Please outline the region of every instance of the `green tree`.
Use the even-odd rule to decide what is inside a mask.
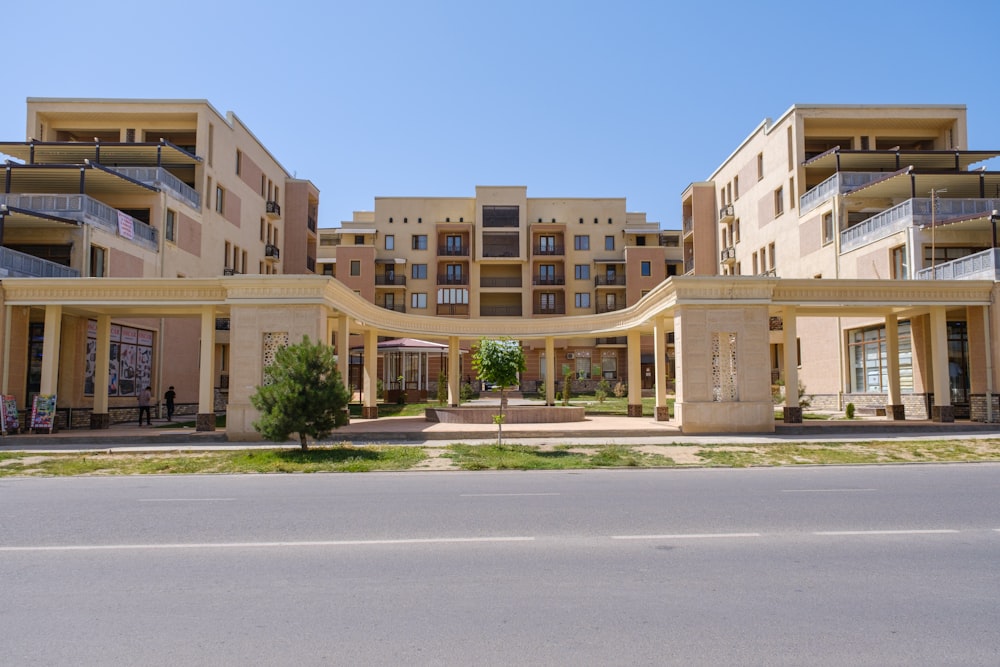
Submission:
[[[276,442],[285,442],[293,432],[298,434],[302,451],[308,449],[307,438],[322,439],[328,436],[332,431],[348,422],[347,408],[350,396],[337,370],[335,357],[331,347],[318,343],[312,343],[306,335],[301,343],[290,345],[278,350],[273,364],[265,368],[266,384],[259,386],[250,399],[252,404],[260,413],[260,418],[252,425],[266,439]]]
[[[518,385],[518,374],[525,371],[526,365],[524,353],[518,341],[509,338],[491,339],[482,338],[479,342],[475,351],[472,356],[472,365],[477,374],[477,378],[500,388],[500,413],[494,419],[498,426],[498,445],[501,444],[502,432],[502,425],[504,418],[503,410],[505,401],[504,388]]]

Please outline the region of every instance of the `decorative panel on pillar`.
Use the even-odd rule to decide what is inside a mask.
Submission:
[[[270,379],[266,372],[267,367],[275,363],[278,350],[289,345],[289,336],[288,332],[264,332],[263,335],[262,366],[265,371],[262,380],[263,384],[270,384]]]

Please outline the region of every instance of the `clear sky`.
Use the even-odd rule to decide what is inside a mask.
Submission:
[[[372,210],[375,196],[472,196],[477,185],[527,185],[529,197],[627,197],[629,211],[642,211],[665,228],[680,228],[680,194],[689,183],[705,179],[765,117],[777,118],[794,103],[871,104],[966,104],[968,109],[970,149],[1000,149],[1000,87],[997,76],[1000,1],[929,2],[921,0],[703,2],[554,0],[314,0],[173,0],[166,2],[91,0],[7,0],[2,11],[6,63],[0,116],[0,140],[24,140],[26,97],[206,98],[221,112],[234,111],[293,175],[313,181],[321,190],[320,227],[336,227],[356,210]]]

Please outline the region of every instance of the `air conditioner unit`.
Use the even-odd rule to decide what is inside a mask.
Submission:
[[[567,360],[571,360],[575,359],[575,354],[571,352],[565,355],[565,357]]]

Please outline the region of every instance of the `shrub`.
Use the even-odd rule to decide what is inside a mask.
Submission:
[[[628,391],[627,385],[619,380],[615,385],[613,391],[614,395],[618,398],[622,398],[626,396]]]
[[[847,419],[854,419],[855,411],[855,407],[853,403],[847,403],[845,411]]]
[[[436,399],[440,405],[444,405],[448,399],[448,382],[447,378],[443,372],[440,372],[438,377],[437,392]]]
[[[460,387],[460,399],[463,401],[468,401],[473,399],[477,396],[471,384],[467,382],[463,382]]]

